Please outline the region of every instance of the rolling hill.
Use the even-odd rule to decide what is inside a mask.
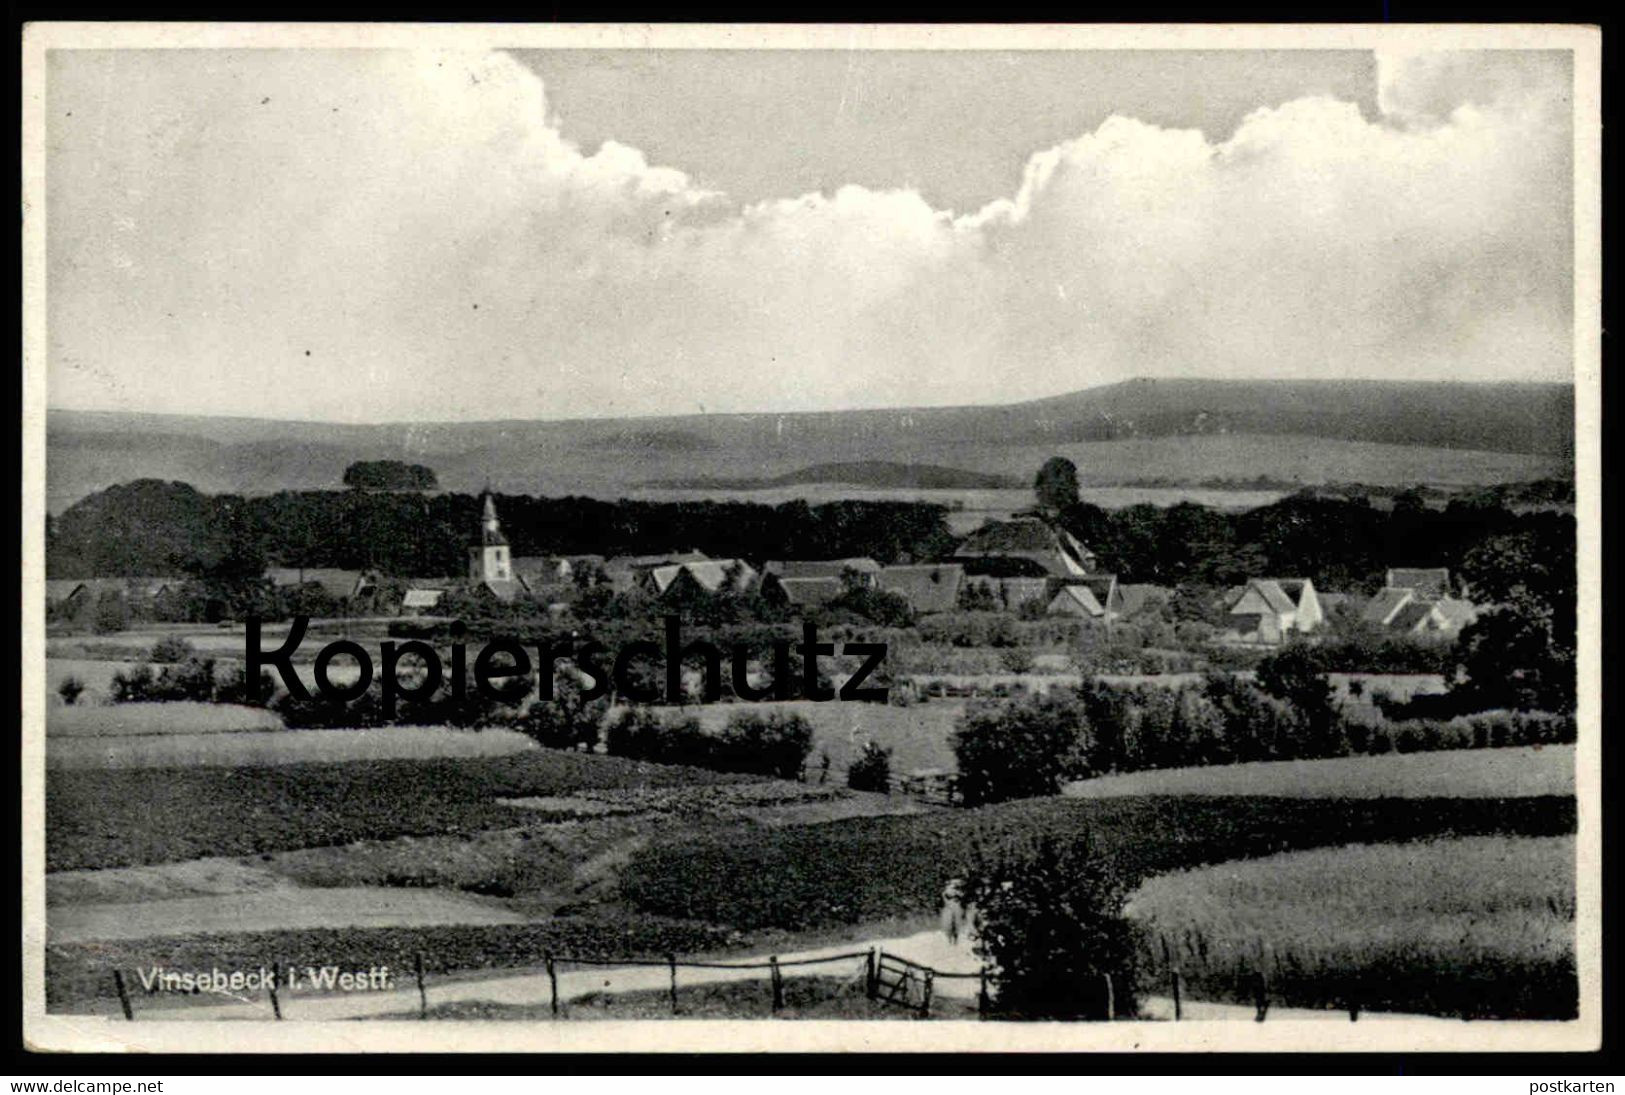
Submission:
[[[658,491],[656,484],[781,485],[861,482],[917,489],[1011,480],[1025,483],[1045,457],[1060,452],[1077,462],[1084,482],[1097,486],[1136,482],[1147,476],[1205,478],[1270,476],[1297,482],[1484,484],[1568,475],[1573,453],[1573,387],[1565,384],[1480,384],[1435,382],[1138,380],[1032,401],[1002,405],[775,414],[688,415],[657,418],[402,424],[346,424],[63,410],[48,412],[48,506],[54,513],[103,486],[145,477],[180,480],[212,493],[338,488],[346,465],[357,459],[399,459],[431,465],[445,490],[474,490],[487,481],[509,492],[616,496]]]

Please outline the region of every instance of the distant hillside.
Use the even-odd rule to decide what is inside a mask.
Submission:
[[[946,490],[958,489],[973,490],[1019,489],[1031,484],[1017,477],[931,465],[908,464],[885,461],[860,461],[815,465],[777,476],[749,478],[705,477],[654,480],[644,485],[655,488],[691,490],[715,489],[741,491],[762,490],[817,484],[835,484],[875,488]]]
[[[1160,459],[1158,470],[1130,468],[1107,454],[1150,447],[1171,455],[1192,444],[1186,440],[1294,435],[1277,462],[1271,445],[1242,446],[1252,454],[1246,467],[1202,467],[1198,477],[1267,475],[1306,483],[1304,439],[1348,453],[1351,445],[1369,445],[1380,471],[1340,465],[1338,478],[1368,482],[1460,482],[1484,484],[1566,475],[1573,453],[1573,385],[1349,381],[1234,381],[1140,380],[1010,405],[780,414],[685,415],[662,418],[407,424],[343,424],[52,410],[48,416],[48,501],[53,512],[106,485],[146,477],[185,481],[205,491],[251,493],[339,487],[345,467],[357,460],[398,460],[430,466],[447,490],[474,490],[488,480],[501,490],[614,497],[656,481],[775,481],[820,468],[891,467],[927,468],[1027,482],[1048,451],[1065,451],[1094,486],[1125,482],[1184,461]]]

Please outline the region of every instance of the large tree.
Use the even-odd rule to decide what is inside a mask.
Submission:
[[[1050,514],[1060,514],[1079,501],[1079,483],[1075,463],[1063,457],[1055,456],[1046,461],[1035,476],[1034,489],[1038,506]]]

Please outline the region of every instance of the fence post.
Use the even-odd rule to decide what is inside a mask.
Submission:
[[[544,957],[545,965],[550,985],[550,1003],[552,1015],[556,1018],[559,1013],[558,989],[556,971],[554,958],[551,952],[545,952]]]
[[[783,1008],[783,998],[782,977],[776,954],[769,958],[772,989],[772,1011],[777,1012]]]
[[[272,975],[268,985],[268,990],[275,1019],[280,1021],[282,1017],[277,988],[280,977],[279,963],[273,963],[271,971]]]
[[[134,1020],[133,1011],[125,983],[120,970],[116,968],[112,972],[120,1004],[125,1018],[130,1021]]]
[[[979,972],[979,985],[977,1005],[979,1017],[985,1017],[989,1006],[988,985],[988,968],[984,963]]]
[[[1256,1021],[1261,1022],[1265,1021],[1269,1006],[1267,974],[1261,969],[1255,974],[1254,983],[1254,988],[1256,1012]]]
[[[1179,1022],[1182,1018],[1181,972],[1176,968],[1171,974],[1174,1015],[1174,1020]]]
[[[874,999],[877,991],[877,965],[875,948],[871,947],[866,957],[866,996],[870,999]]]
[[[420,1019],[427,1019],[427,1003],[423,960],[421,952],[417,952],[414,957],[415,975],[420,998]]]
[[[678,1012],[677,964],[674,954],[668,954],[667,958],[670,972],[670,996],[672,1012],[675,1016]]]
[[[1358,1022],[1360,1007],[1356,1000],[1351,999],[1348,1003],[1348,1008],[1351,1022]]]
[[[934,970],[927,969],[924,974],[923,1001],[921,1011],[921,1018],[929,1018],[933,991]]]
[[[1103,975],[1105,990],[1105,1001],[1106,1019],[1110,1021],[1115,1020],[1115,1007],[1114,990],[1111,975],[1108,973]]]

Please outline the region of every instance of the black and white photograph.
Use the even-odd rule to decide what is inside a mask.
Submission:
[[[31,1047],[70,1051],[1373,1050],[1586,1050],[1601,1038],[1599,33],[1584,27],[979,27],[44,23],[24,32],[23,1007]]]

